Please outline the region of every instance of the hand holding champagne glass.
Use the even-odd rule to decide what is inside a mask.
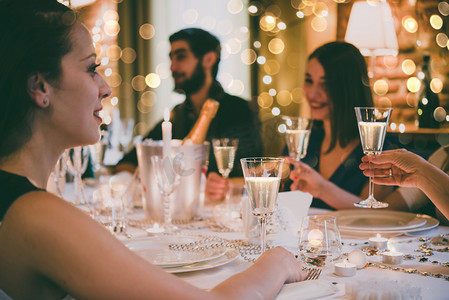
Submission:
[[[363,150],[366,155],[376,155],[381,153],[382,151],[389,120],[391,112],[391,108],[358,107],[355,107],[355,111],[358,123],[358,126]],[[369,176],[369,195],[367,199],[354,204],[355,206],[365,208],[383,208],[388,207],[388,203],[384,203],[376,200],[373,195],[374,187],[373,177]]]
[[[253,215],[254,215],[260,218],[261,230],[261,253],[265,252],[266,248],[266,229],[265,229],[267,217],[273,213],[279,189],[280,181],[284,159],[280,158],[258,157],[252,158],[244,158],[240,160],[241,162],[247,190]]]
[[[285,124],[285,139],[289,152],[289,156],[294,160],[298,162],[306,156],[313,120],[305,118],[298,117],[282,116],[284,126]]]

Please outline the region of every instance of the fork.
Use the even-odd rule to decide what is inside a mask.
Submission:
[[[309,269],[307,274],[304,280],[314,280],[318,279],[321,274],[321,269],[320,269],[313,268]]]

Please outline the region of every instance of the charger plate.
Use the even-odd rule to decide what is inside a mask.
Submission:
[[[219,258],[223,256],[227,253],[227,249],[224,247],[211,248],[199,251],[181,251],[168,249],[170,244],[189,244],[200,240],[200,237],[186,236],[167,236],[163,235],[161,236],[144,238],[125,241],[125,245],[140,256],[153,264],[165,269],[189,265],[202,262],[205,262]]]
[[[368,209],[364,210],[343,210],[327,213],[329,215],[336,216],[340,231],[363,232],[389,233],[404,232],[413,232],[431,229],[439,225],[439,221],[427,215],[416,214],[405,212],[384,210],[382,209]]]

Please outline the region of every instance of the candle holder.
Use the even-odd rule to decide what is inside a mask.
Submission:
[[[403,253],[399,252],[393,252],[387,251],[389,252],[383,252],[382,255],[382,262],[386,264],[397,265],[402,264],[403,260]]]
[[[382,249],[386,249],[387,247],[388,239],[380,236],[378,233],[376,237],[369,238],[369,246],[375,248]]]
[[[334,266],[334,273],[339,276],[350,277],[355,276],[357,267],[356,266],[355,264],[351,263],[349,263],[346,259],[344,262],[340,263],[336,263]]]

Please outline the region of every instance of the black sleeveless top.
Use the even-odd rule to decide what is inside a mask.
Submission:
[[[0,198],[0,222],[3,220],[4,216],[9,208],[16,199],[29,192],[34,191],[44,191],[35,186],[25,177],[4,171],[0,169],[0,189],[1,193]]]

